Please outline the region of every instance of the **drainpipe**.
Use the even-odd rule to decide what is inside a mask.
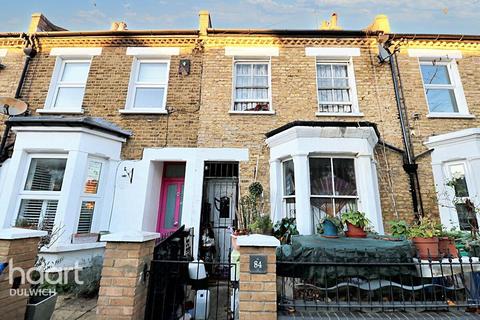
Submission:
[[[32,39],[28,37],[24,34],[22,34],[26,41],[27,45],[23,50],[26,56],[24,64],[17,88],[14,96],[17,100],[20,96],[21,92],[26,76],[31,59],[36,55],[36,51],[33,47],[33,43]],[[11,125],[7,122],[5,125],[5,127],[1,142],[0,143],[0,164],[5,160],[6,156],[6,150],[5,146],[11,129]]]
[[[405,154],[403,158],[403,168],[409,177],[410,190],[415,218],[416,221],[423,217],[424,210],[423,209],[423,203],[420,190],[420,185],[418,175],[418,163],[416,165],[414,153],[410,137],[410,132],[408,126],[408,119],[404,102],[403,90],[400,82],[400,78],[397,57],[397,50],[395,50],[389,57],[390,66],[396,101],[399,118],[402,134],[402,138],[405,150]],[[384,44],[384,48],[388,51],[388,45]]]

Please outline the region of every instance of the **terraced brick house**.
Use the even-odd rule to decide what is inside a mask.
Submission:
[[[480,190],[479,97],[480,40],[478,36],[391,33],[387,17],[379,16],[364,30],[342,30],[334,25],[314,30],[242,30],[213,28],[208,11],[199,13],[199,30],[127,30],[124,23],[114,23],[109,31],[67,31],[52,24],[43,15],[34,15],[28,33],[0,34],[0,58],[5,68],[0,70],[1,96],[15,96],[17,84],[21,84],[17,97],[29,104],[28,114],[3,119],[8,148],[3,148],[0,176],[0,223],[3,228],[24,221],[55,233],[52,244],[42,249],[42,254],[52,260],[62,256],[61,267],[102,254],[104,243],[85,240],[93,233],[149,231],[168,233],[183,225],[193,228],[195,234],[194,251],[198,253],[202,230],[211,229],[217,240],[216,259],[227,259],[230,227],[234,227],[238,218],[239,199],[255,180],[263,185],[264,211],[275,221],[285,217],[295,217],[301,234],[314,234],[319,219],[326,214],[340,214],[351,207],[366,212],[376,232],[383,233],[391,219],[411,219],[423,215],[438,217],[447,227],[468,228],[464,207],[447,205],[447,198],[477,197]],[[34,49],[36,55],[31,58],[22,78],[24,48]],[[462,194],[445,185],[454,177],[465,185]]]

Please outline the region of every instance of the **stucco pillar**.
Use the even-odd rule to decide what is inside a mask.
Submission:
[[[274,160],[270,160],[270,198],[271,214],[271,218],[274,223],[279,220],[283,217],[282,211],[282,173],[281,162],[278,158]]]
[[[313,230],[312,226],[313,222],[311,213],[310,198],[310,184],[309,163],[307,154],[297,154],[292,156],[294,164],[295,178],[295,189],[296,211],[296,216],[297,228],[300,234],[312,234]]]
[[[365,212],[367,217],[371,222],[374,228],[378,233],[383,234],[384,231],[382,214],[380,204],[380,199],[375,165],[371,156],[372,155],[359,155],[356,160],[356,168],[357,190],[359,198],[361,202],[359,208],[361,211]]]
[[[181,224],[184,224],[188,227],[194,227],[194,235],[193,252],[196,259],[200,236],[200,224],[202,200],[203,181],[204,171],[204,163],[203,159],[196,158],[186,161],[186,166],[184,190]]]
[[[79,200],[83,192],[83,189],[87,167],[88,155],[87,153],[76,151],[69,151],[62,186],[61,196],[58,205],[57,212],[55,218],[55,223],[53,231],[56,238],[53,243],[60,244],[70,243],[72,234],[76,232],[76,228],[78,224],[78,219],[80,212],[80,206],[81,204]]]

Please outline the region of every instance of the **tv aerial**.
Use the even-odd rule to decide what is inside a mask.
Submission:
[[[26,102],[23,101],[19,99],[8,97],[0,97],[0,113],[1,113],[8,116],[15,116],[23,114],[26,112],[28,107]]]

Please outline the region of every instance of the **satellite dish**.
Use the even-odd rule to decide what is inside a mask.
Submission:
[[[13,116],[20,115],[26,112],[28,107],[26,103],[24,101],[17,99],[9,97],[0,97],[0,113],[2,113],[9,116]]]

